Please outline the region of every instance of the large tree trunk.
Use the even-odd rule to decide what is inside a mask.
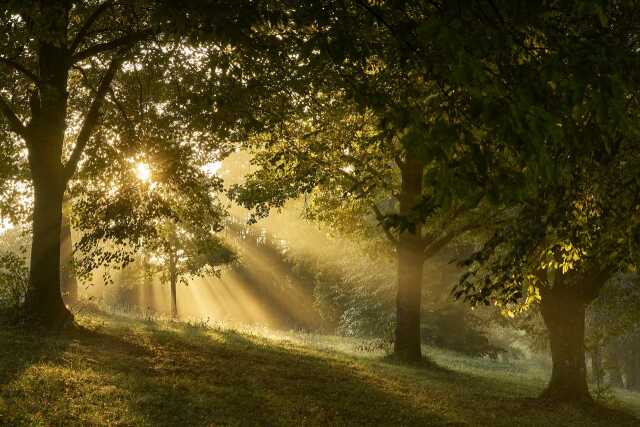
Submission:
[[[398,264],[398,277],[396,323],[394,350],[395,356],[404,361],[411,362],[419,362],[422,358],[420,324],[421,308],[422,279],[424,260],[424,246],[421,234],[421,224],[413,224],[413,228],[404,230],[399,235],[397,252]],[[408,158],[401,167],[402,175],[402,184],[399,198],[400,204],[400,216],[408,216],[419,201],[422,193],[423,165],[416,159]]]
[[[423,260],[420,254],[416,255],[410,238],[407,243],[401,236],[398,252],[398,280],[397,303],[397,321],[394,352],[396,356],[405,361],[412,362],[421,360],[421,335],[420,331]]]
[[[51,188],[36,186],[34,197],[33,234],[30,268],[30,287],[26,299],[25,305],[27,317],[31,320],[45,327],[55,329],[74,318],[64,304],[60,289],[60,237],[62,214],[62,190],[51,184]]]
[[[71,226],[68,217],[63,213],[62,217],[61,234],[61,273],[61,288],[63,299],[68,306],[77,303],[78,297],[78,286],[73,266],[73,244],[71,234]]]
[[[541,312],[549,333],[552,361],[552,372],[551,379],[542,395],[543,398],[558,401],[585,403],[593,402],[587,384],[587,372],[585,358],[585,313],[587,305],[592,302],[600,288],[606,280],[602,277],[589,277],[585,274],[570,273],[564,274],[557,272],[555,280],[551,287],[541,287]]]
[[[30,288],[25,302],[26,316],[46,328],[54,329],[74,318],[64,305],[60,289],[60,244],[63,197],[67,180],[63,169],[62,154],[66,126],[67,92],[68,73],[70,64],[69,55],[66,49],[68,17],[70,2],[65,0],[43,2],[39,4],[42,30],[48,32],[45,41],[41,42],[38,49],[40,84],[31,101],[31,121],[28,138],[29,157],[34,193],[33,234],[30,269]]]

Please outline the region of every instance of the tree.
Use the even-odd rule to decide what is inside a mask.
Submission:
[[[171,316],[176,319],[179,315],[176,289],[179,282],[188,285],[187,278],[195,276],[216,275],[220,272],[215,268],[222,264],[228,264],[234,260],[233,252],[229,249],[209,230],[191,228],[179,223],[169,221],[158,225],[158,231],[154,238],[147,239],[142,243],[146,251],[151,254],[152,260],[159,264],[161,275],[161,282],[170,284],[171,300]]]
[[[0,111],[3,118],[3,163],[0,174],[27,175],[33,190],[33,247],[30,264],[30,285],[25,307],[28,318],[46,327],[55,328],[73,318],[63,303],[60,291],[60,242],[63,198],[69,184],[75,182],[88,159],[107,162],[131,156],[136,142],[151,138],[140,130],[141,123],[152,135],[170,127],[183,138],[205,150],[221,150],[225,140],[241,137],[243,131],[260,124],[253,113],[246,110],[250,99],[266,92],[250,90],[256,77],[239,66],[243,57],[257,67],[255,43],[257,23],[262,17],[250,3],[245,10],[238,2],[218,1],[183,5],[188,7],[176,8],[174,2],[151,1],[129,2],[103,1],[77,2],[69,0],[4,2],[0,24],[5,35],[0,46],[0,64],[5,72],[1,83]],[[143,91],[151,86],[137,83],[154,75],[158,79],[150,92]],[[252,47],[242,51],[231,43],[241,41]],[[4,199],[12,202],[11,196],[3,184]],[[204,12],[212,9],[222,13],[214,15]],[[20,156],[25,148],[28,156]]]
[[[431,69],[457,99],[460,116],[468,120],[466,158],[451,168],[451,187],[461,197],[471,192],[484,192],[495,205],[509,209],[512,219],[497,231],[480,252],[469,260],[470,271],[461,284],[460,294],[472,302],[529,303],[540,300],[542,314],[549,332],[553,365],[551,381],[542,396],[556,400],[591,401],[586,380],[584,337],[584,311],[615,272],[624,271],[637,263],[637,212],[638,192],[636,187],[637,143],[637,38],[631,30],[639,18],[632,2],[566,4],[553,9],[541,3],[478,2],[468,9],[440,8],[441,14],[449,18],[448,29],[438,19],[422,24],[421,33],[439,48],[443,58],[463,51],[456,64],[444,62],[439,68]],[[471,180],[455,180],[454,175],[475,177]],[[464,33],[450,30],[465,27]]]
[[[72,191],[78,194],[72,203],[75,226],[80,237],[75,245],[78,255],[76,262],[81,276],[87,278],[99,266],[122,268],[136,259],[145,259],[144,264],[152,269],[149,274],[160,272],[162,281],[171,284],[172,317],[177,317],[176,285],[180,282],[187,283],[187,276],[216,274],[216,267],[234,261],[233,252],[223,243],[218,234],[222,229],[226,216],[225,208],[219,197],[222,190],[222,181],[210,168],[216,154],[207,155],[198,145],[180,143],[178,135],[168,129],[161,132],[149,132],[145,142],[136,146],[137,157],[131,157],[120,162],[103,162],[100,155],[90,158],[82,173],[82,192],[72,186]]]
[[[463,280],[460,293],[473,302],[532,303],[540,299],[543,316],[549,330],[554,367],[550,383],[544,395],[555,399],[589,401],[584,356],[584,310],[612,274],[636,263],[636,182],[637,100],[638,38],[635,31],[639,13],[634,1],[608,2],[575,2],[550,5],[545,2],[484,1],[455,2],[316,2],[313,6],[332,11],[322,15],[316,36],[336,75],[345,80],[344,91],[361,106],[372,108],[395,130],[421,129],[415,144],[416,161],[433,162],[437,166],[425,178],[425,184],[438,188],[443,198],[436,198],[436,206],[447,201],[491,201],[490,208],[509,213],[508,220],[496,229],[494,237],[469,261],[470,273]],[[416,217],[424,222],[432,212],[428,210]],[[624,253],[619,249],[621,244],[630,249]]]
[[[33,233],[30,273],[30,287],[26,302],[31,313],[46,323],[62,323],[71,317],[62,301],[60,290],[60,242],[63,195],[68,181],[74,173],[83,151],[97,123],[99,110],[122,59],[122,51],[112,59],[101,80],[100,88],[90,106],[77,138],[75,146],[67,162],[63,162],[63,155],[68,105],[73,102],[67,91],[70,70],[73,65],[103,52],[128,48],[134,42],[151,34],[147,33],[131,33],[127,39],[113,40],[112,45],[96,44],[89,46],[94,41],[85,38],[93,23],[109,7],[107,3],[88,16],[81,27],[71,29],[69,19],[72,7],[71,1],[53,1],[4,6],[3,31],[14,36],[5,41],[3,64],[27,83],[13,88],[12,100],[0,99],[0,109],[12,132],[23,141],[28,151],[29,164],[34,192]],[[30,115],[27,125],[18,115]],[[23,49],[30,44],[28,51]]]
[[[328,223],[335,229],[346,233],[377,239],[386,239],[397,260],[397,280],[395,354],[403,360],[416,362],[422,358],[420,324],[423,269],[425,261],[433,257],[451,241],[482,223],[478,212],[465,212],[465,206],[436,206],[432,201],[437,188],[424,186],[424,176],[431,164],[420,160],[412,145],[419,131],[409,127],[396,134],[381,129],[379,118],[371,111],[359,113],[353,104],[334,93],[318,100],[318,105],[307,106],[297,117],[293,115],[281,125],[279,133],[272,132],[255,140],[253,165],[258,169],[247,177],[245,183],[233,189],[234,198],[249,208],[254,208],[258,217],[268,214],[270,208],[283,206],[286,200],[305,194],[308,199],[308,216]],[[421,217],[427,210],[432,214],[427,224]]]
[[[458,224],[462,213],[477,206],[481,199],[447,197],[447,192],[439,190],[448,183],[438,182],[444,173],[433,160],[444,157],[457,161],[457,145],[463,141],[456,133],[461,124],[450,96],[443,90],[417,57],[423,54],[410,39],[414,34],[411,18],[423,19],[433,12],[431,2],[369,4],[363,1],[319,1],[308,2],[291,9],[287,21],[277,28],[287,50],[283,53],[297,62],[294,77],[282,76],[292,95],[292,100],[278,111],[287,125],[277,136],[273,134],[261,145],[271,156],[256,161],[266,171],[241,198],[248,205],[281,206],[284,199],[310,191],[318,184],[326,189],[332,186],[336,200],[363,199],[358,214],[371,217],[371,212],[398,250],[398,277],[396,352],[402,359],[420,360],[420,291],[424,257],[433,254],[472,224]],[[439,227],[448,214],[451,220],[446,227]],[[284,146],[273,141],[293,139]],[[266,213],[264,208],[258,207],[258,213]],[[432,234],[426,235],[425,224]],[[354,137],[352,146],[346,141]]]

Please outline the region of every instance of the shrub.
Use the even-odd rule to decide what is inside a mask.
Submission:
[[[28,279],[29,273],[25,259],[11,252],[5,252],[0,254],[0,311],[7,313],[16,313],[20,307],[24,302],[28,288]]]

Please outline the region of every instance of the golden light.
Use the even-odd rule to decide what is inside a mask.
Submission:
[[[146,183],[150,182],[151,180],[152,173],[150,168],[148,164],[140,162],[138,162],[135,167],[135,173],[138,179],[143,182]]]

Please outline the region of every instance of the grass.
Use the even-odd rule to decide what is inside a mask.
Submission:
[[[533,399],[544,387],[545,373],[536,363],[511,363],[473,359],[434,349],[427,350],[434,363],[411,367],[395,364],[376,352],[363,353],[356,350],[360,342],[350,339],[293,333],[279,334],[267,330],[212,327],[157,321],[139,321],[119,316],[79,316],[80,328],[63,336],[45,337],[13,330],[0,330],[0,424],[14,426],[89,426],[93,425],[128,426],[284,425],[400,425],[571,426],[640,425],[630,412],[640,412],[640,397],[628,392],[603,406],[588,410],[565,406],[550,406]]]

